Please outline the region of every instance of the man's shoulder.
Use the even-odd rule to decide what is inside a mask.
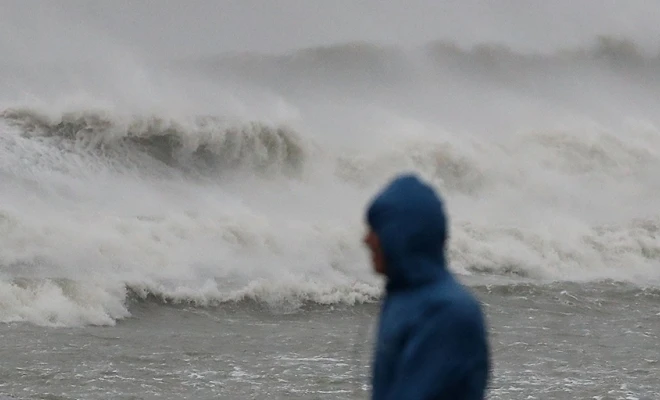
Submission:
[[[419,318],[428,318],[434,315],[442,314],[448,318],[469,318],[481,319],[481,304],[471,291],[454,279],[450,278],[419,288],[405,292],[399,293],[391,297],[391,305],[390,309],[398,314],[406,313],[408,320],[415,320]]]
[[[470,290],[459,283],[454,281],[447,284],[438,285],[431,293],[428,297],[425,306],[427,317],[440,316],[444,318],[454,319],[458,322],[462,321],[466,323],[475,322],[481,323],[483,317],[481,303]]]

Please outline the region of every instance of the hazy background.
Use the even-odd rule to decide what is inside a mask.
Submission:
[[[4,45],[12,41],[16,49],[39,59],[70,56],[90,41],[113,42],[118,46],[139,49],[141,56],[158,57],[180,57],[205,55],[229,51],[281,52],[297,48],[349,41],[363,41],[410,46],[438,39],[449,39],[466,47],[481,42],[496,42],[509,45],[515,50],[551,51],[556,49],[583,45],[599,34],[627,37],[645,49],[656,53],[660,39],[660,25],[656,22],[660,11],[660,2],[638,1],[586,0],[524,1],[520,0],[484,1],[379,0],[295,1],[290,0],[270,1],[199,1],[101,1],[63,0],[55,2],[31,0],[22,1],[2,0],[0,4],[2,41]]]

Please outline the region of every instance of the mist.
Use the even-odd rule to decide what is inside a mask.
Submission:
[[[186,57],[236,51],[279,53],[303,47],[312,47],[350,41],[362,41],[408,47],[435,40],[449,40],[466,47],[485,42],[500,43],[519,51],[554,51],[560,48],[580,47],[599,35],[629,38],[648,51],[658,51],[660,37],[656,17],[660,11],[660,4],[638,1],[609,1],[587,0],[577,2],[561,0],[551,2],[512,0],[495,3],[475,0],[448,2],[438,2],[426,0],[356,2],[345,0],[331,2],[282,0],[277,2],[192,0],[184,3],[176,1],[99,1],[65,0],[54,3],[32,0],[21,2],[6,0],[0,3],[3,33],[22,32],[19,37],[3,35],[3,48],[8,40],[35,59],[50,59],[75,55],[82,57],[113,42],[117,45],[133,49],[146,57]]]

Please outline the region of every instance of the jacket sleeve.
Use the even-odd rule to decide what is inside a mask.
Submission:
[[[404,344],[400,359],[396,367],[395,380],[388,395],[387,400],[412,400],[453,399],[466,393],[455,392],[462,385],[455,385],[461,380],[470,379],[468,374],[473,372],[487,374],[487,371],[472,371],[478,364],[476,358],[481,356],[480,350],[482,346],[481,333],[476,324],[453,307],[441,308],[425,314],[418,324],[413,327],[409,337]]]

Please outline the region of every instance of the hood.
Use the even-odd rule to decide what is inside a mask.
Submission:
[[[435,280],[446,272],[444,250],[447,233],[447,223],[442,200],[431,187],[411,173],[394,178],[373,200],[367,209],[367,223],[379,238],[385,259],[388,290],[400,289],[418,286]]]

